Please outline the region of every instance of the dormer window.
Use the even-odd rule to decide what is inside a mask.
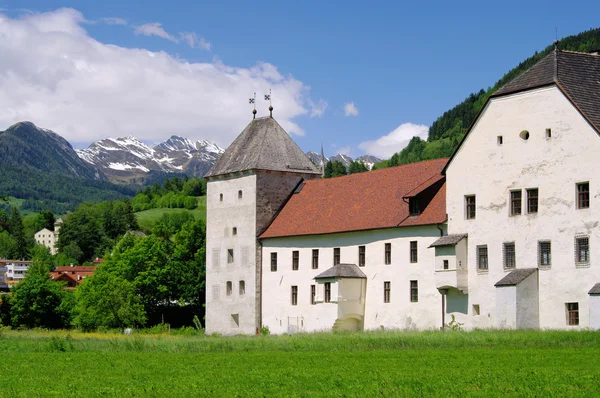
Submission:
[[[420,213],[419,202],[417,197],[413,197],[409,198],[409,210],[410,216],[418,216]]]

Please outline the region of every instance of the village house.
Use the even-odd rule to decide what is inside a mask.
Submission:
[[[51,279],[55,281],[61,281],[66,283],[64,290],[73,290],[82,283],[85,278],[93,275],[96,270],[96,266],[77,266],[71,265],[69,266],[60,266],[55,268],[50,274]]]
[[[600,328],[600,264],[594,263],[593,247],[599,247],[600,183],[594,180],[600,141],[600,56],[555,50],[489,98],[452,157],[321,181],[319,172],[272,117],[253,120],[207,174],[207,268],[206,328],[208,333],[251,334],[266,326],[274,333],[323,330],[432,329],[446,325],[452,315],[465,328]]]
[[[58,240],[59,231],[61,226],[63,222],[62,217],[56,220],[54,227],[54,231],[50,231],[49,229],[45,228],[35,233],[34,236],[35,242],[44,246],[47,247],[52,255],[56,255],[57,251],[56,244]]]
[[[27,271],[32,262],[27,260],[0,260],[3,264],[3,268],[6,267],[6,281],[9,287],[13,286],[19,282],[24,278]]]

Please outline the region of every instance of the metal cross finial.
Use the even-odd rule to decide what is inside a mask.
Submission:
[[[273,109],[271,101],[271,89],[269,89],[269,94],[265,94],[264,97],[264,99],[269,101],[269,105],[270,117],[272,117],[272,113]]]
[[[255,117],[257,112],[256,109],[255,98],[256,100],[256,94],[255,92],[253,97],[249,99],[249,103],[252,104],[253,104],[253,112],[252,110],[253,116],[253,120]]]

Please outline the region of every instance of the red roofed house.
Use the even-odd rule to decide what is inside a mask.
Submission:
[[[435,285],[434,251],[426,249],[446,231],[445,178],[441,173],[448,159],[440,159],[338,178],[321,180],[321,173],[272,117],[254,119],[225,152],[207,174],[207,272],[206,323],[207,333],[253,334],[266,325],[272,333],[327,330],[357,330],[387,328],[434,328],[442,325],[440,307],[442,298]]]
[[[60,266],[55,268],[50,274],[51,279],[58,281],[63,281],[67,283],[64,289],[69,290],[73,290],[79,285],[80,285],[85,278],[94,274],[96,267],[94,266]]]

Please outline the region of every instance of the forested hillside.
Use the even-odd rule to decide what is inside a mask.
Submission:
[[[541,52],[537,52],[507,73],[490,88],[471,94],[461,103],[446,112],[435,121],[430,127],[427,141],[415,137],[411,140],[408,146],[401,151],[393,155],[390,159],[375,165],[373,169],[388,167],[420,161],[451,156],[471,124],[490,96],[501,87],[528,69],[553,50],[554,46],[550,45]],[[558,42],[558,49],[582,52],[586,53],[600,49],[600,28],[564,38]]]

